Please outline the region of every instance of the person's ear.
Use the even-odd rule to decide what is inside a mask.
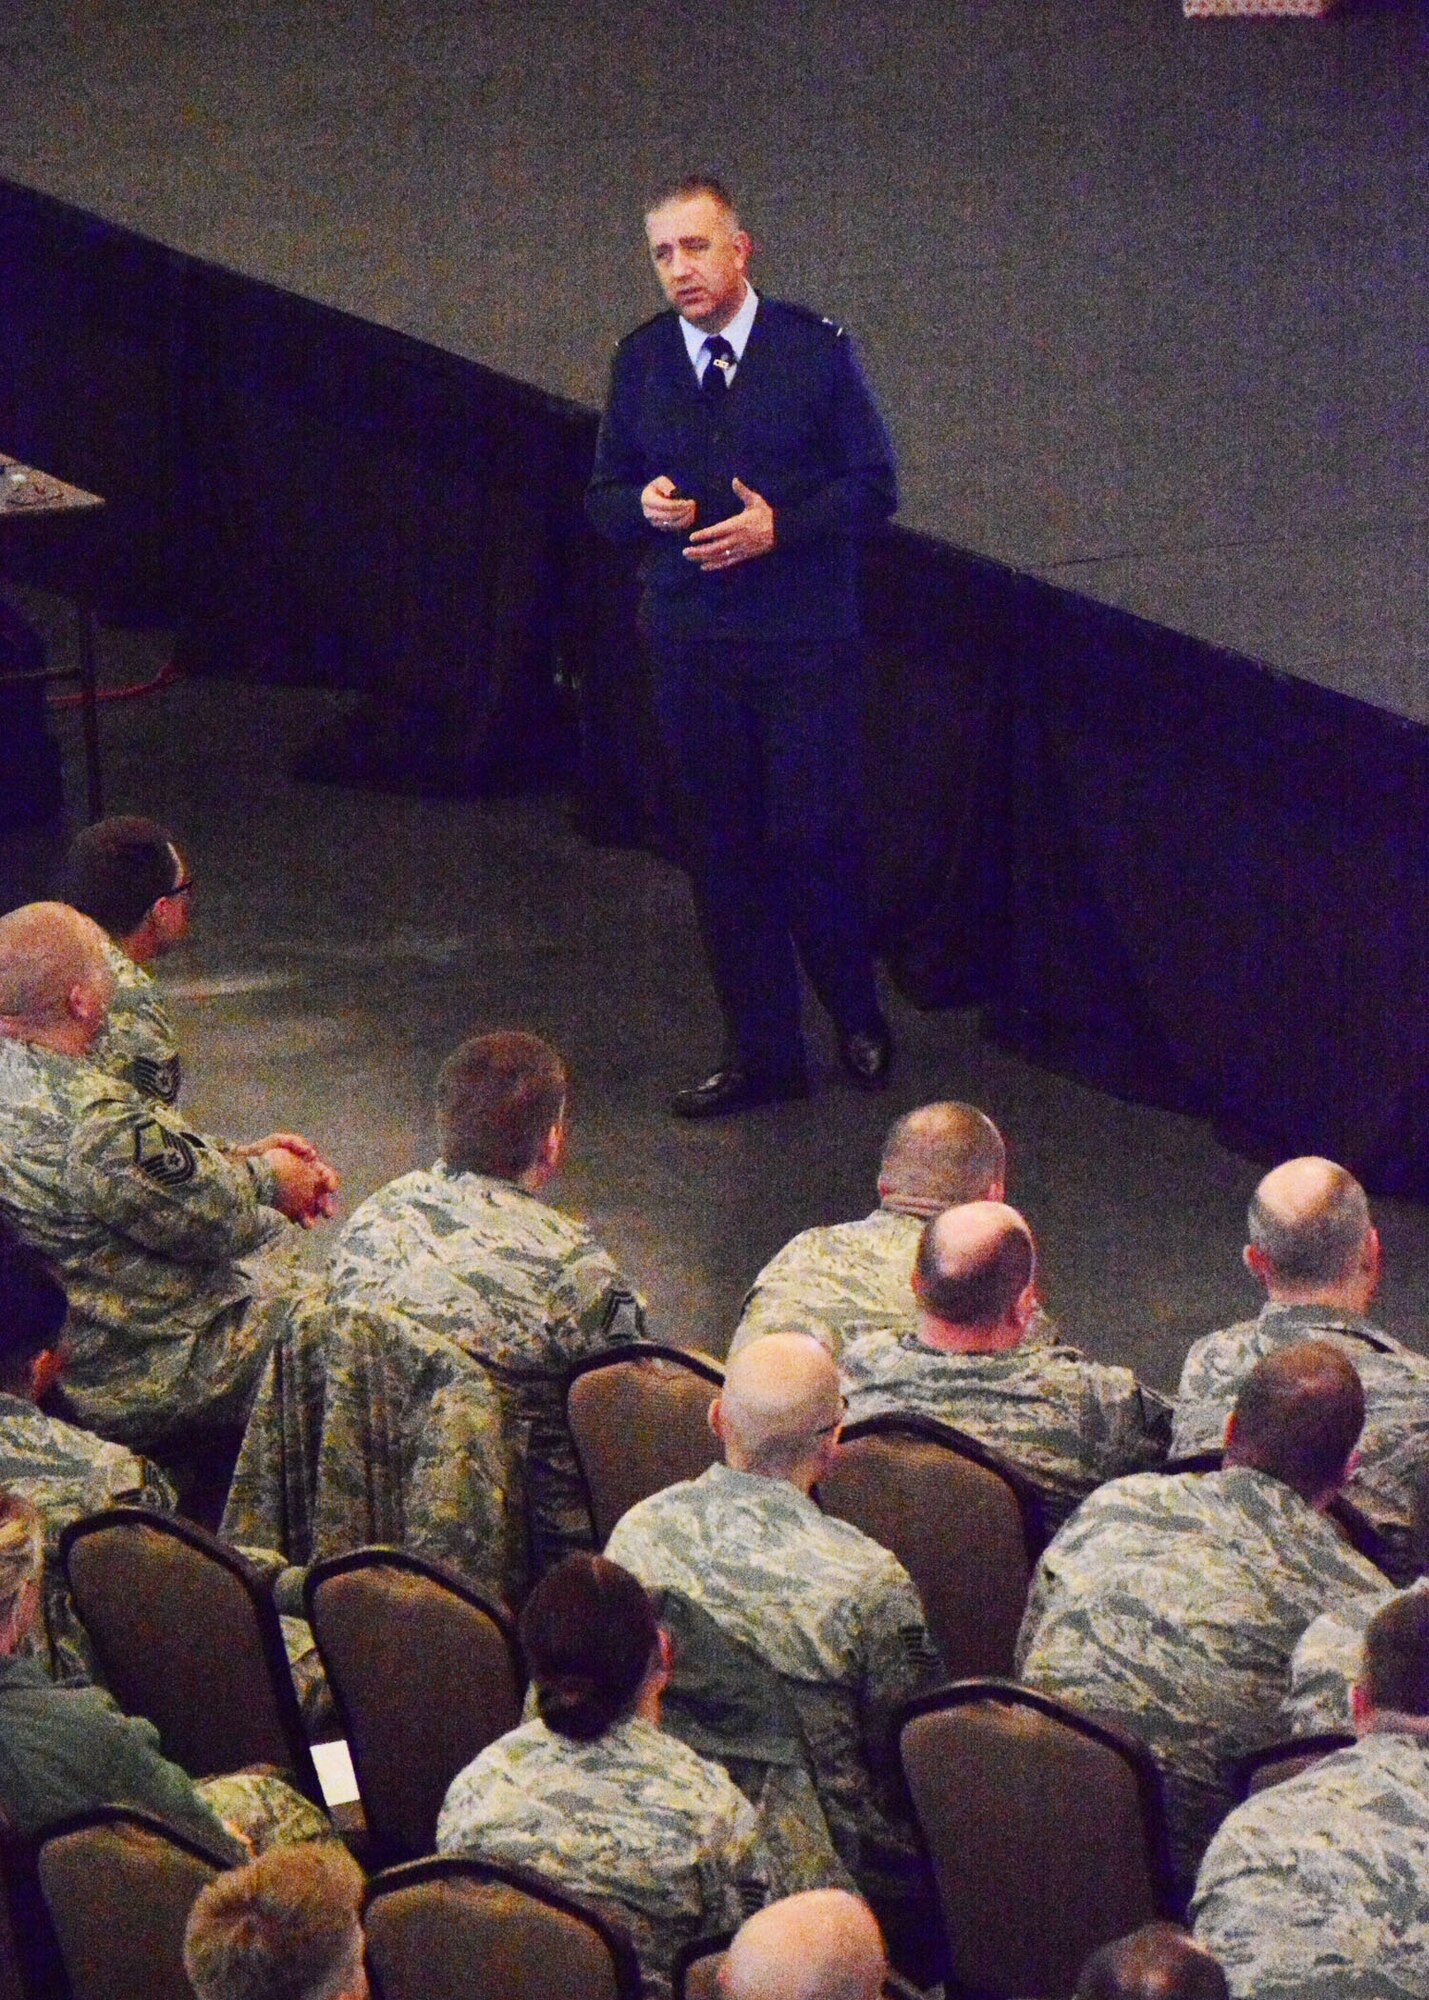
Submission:
[[[1243,1262],[1252,1275],[1263,1285],[1268,1287],[1270,1274],[1269,1264],[1264,1252],[1257,1245],[1247,1244],[1242,1251]]]
[[[1223,1451],[1230,1452],[1236,1433],[1237,1422],[1234,1410],[1227,1416],[1223,1442]]]
[[[708,1406],[707,1419],[709,1429],[722,1445],[726,1442],[721,1397],[717,1395]]]
[[[1010,1317],[1020,1336],[1025,1333],[1040,1305],[1035,1276],[1028,1281],[1012,1308]]]

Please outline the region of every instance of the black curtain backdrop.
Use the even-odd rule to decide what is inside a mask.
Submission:
[[[1378,1191],[1429,1193],[1424,1131],[1429,730],[932,541],[896,531],[870,545],[867,562],[869,825],[878,937],[895,981],[919,1005],[982,1004],[991,1030],[1024,1053],[1112,1091],[1211,1116],[1229,1142],[1266,1159],[1310,1149],[1342,1159]],[[434,348],[190,259],[15,186],[0,183],[0,446],[109,498],[95,570],[100,611],[112,619],[172,622],[190,671],[352,688],[351,722],[307,754],[300,776],[472,792],[573,775],[583,827],[593,840],[669,843],[669,824],[633,631],[633,576],[583,529],[579,504],[594,437],[594,416]],[[0,546],[14,574],[63,590],[71,558],[30,536]]]

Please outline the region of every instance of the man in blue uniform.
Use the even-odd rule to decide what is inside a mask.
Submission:
[[[752,244],[720,184],[695,178],[663,194],[644,219],[655,271],[672,309],[636,329],[618,347],[586,505],[594,525],[611,539],[643,549],[642,628],[654,667],[656,720],[685,803],[687,865],[728,1043],[712,1075],[672,1100],[682,1117],[710,1117],[808,1093],[800,1024],[798,959],[836,1026],[843,1066],[862,1088],[882,1087],[892,1052],[874,981],[864,886],[858,752],[860,722],[856,540],[894,512],[897,486],[890,440],[844,330],[801,307],[758,297],[745,276]]]

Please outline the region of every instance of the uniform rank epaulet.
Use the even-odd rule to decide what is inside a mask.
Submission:
[[[811,323],[827,329],[837,338],[845,337],[846,330],[842,323],[807,306],[797,302],[779,301],[783,308]]]
[[[672,308],[667,308],[652,315],[622,336],[616,346],[623,347],[663,321],[676,316]]]

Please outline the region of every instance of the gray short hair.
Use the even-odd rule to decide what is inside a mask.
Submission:
[[[1258,1188],[1247,1209],[1249,1243],[1262,1254],[1272,1273],[1283,1282],[1296,1285],[1330,1284],[1352,1274],[1371,1223],[1368,1202],[1361,1184],[1343,1167],[1335,1166],[1327,1172],[1324,1195],[1312,1206],[1288,1215],[1265,1203]]]

